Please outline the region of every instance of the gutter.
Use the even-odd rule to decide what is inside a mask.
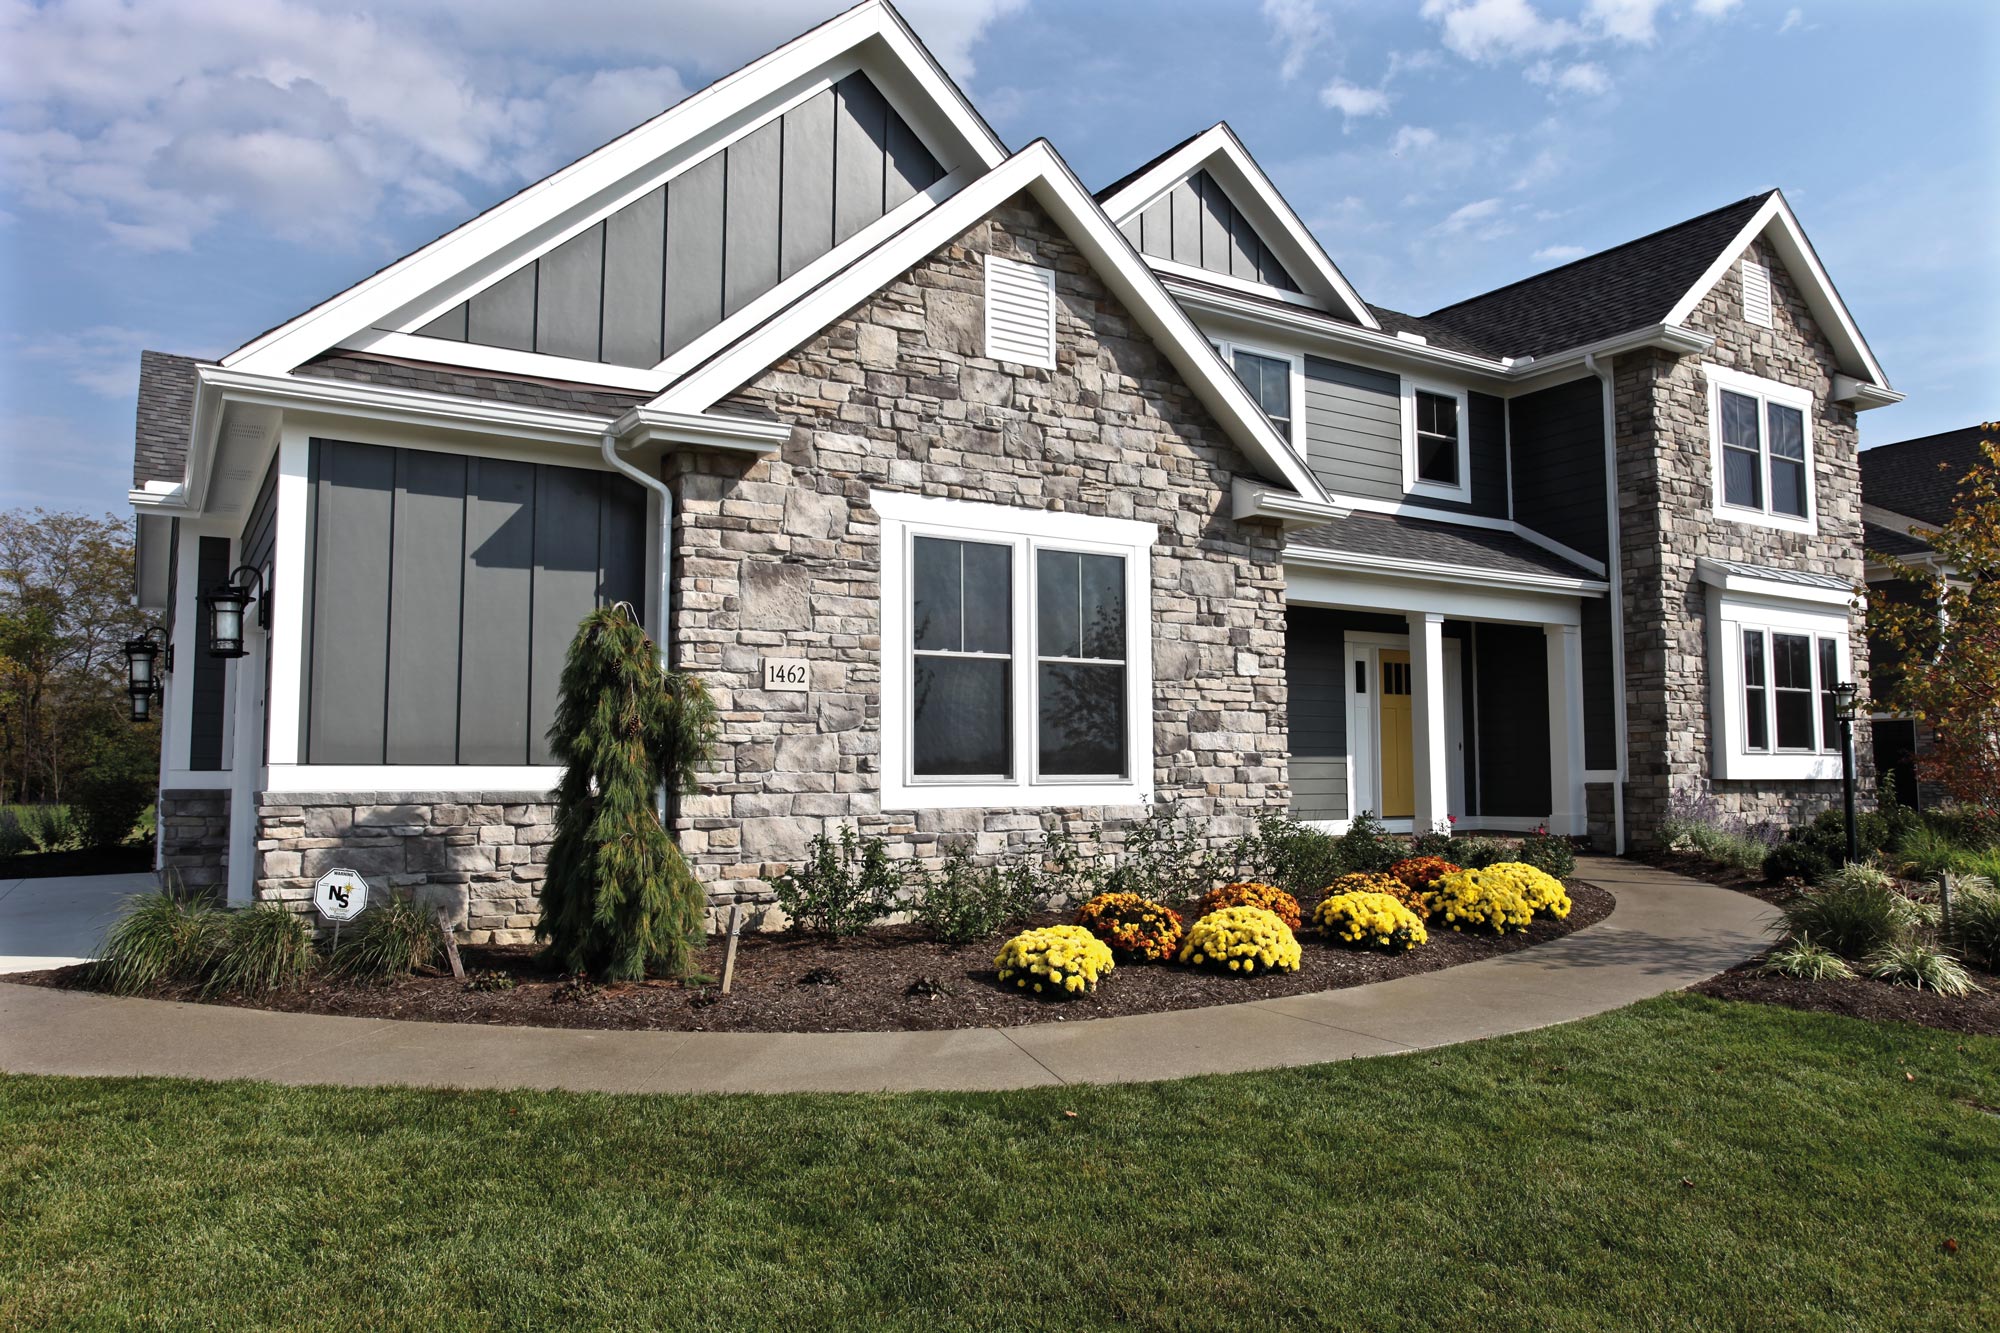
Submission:
[[[1598,356],[1612,354],[1606,349],[1593,349],[1584,353],[1581,362],[1601,382],[1605,463],[1607,542],[1607,571],[1612,648],[1615,739],[1617,758],[1613,785],[1614,854],[1622,856],[1626,852],[1625,787],[1628,775],[1626,668],[1622,588],[1622,551],[1618,481],[1614,374],[1611,366],[1600,362]]]
[[[658,516],[655,557],[657,564],[656,604],[656,636],[662,672],[671,670],[670,642],[671,614],[671,532],[673,513],[673,495],[666,482],[627,462],[619,453],[618,437],[614,430],[604,430],[599,439],[601,457],[610,468],[634,481],[657,498]],[[664,774],[656,790],[655,813],[663,828],[672,834],[668,823],[671,794]]]

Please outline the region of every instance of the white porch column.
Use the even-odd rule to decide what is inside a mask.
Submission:
[[[268,701],[269,763],[275,765],[303,764],[305,756],[299,753],[305,611],[310,440],[305,430],[293,425],[282,429],[279,442],[275,537],[270,584],[271,617],[267,647],[270,657],[270,697]]]
[[[1413,828],[1419,832],[1429,831],[1444,822],[1449,813],[1449,779],[1445,695],[1445,670],[1441,613],[1407,613],[1412,671],[1412,730]]]
[[[1585,759],[1580,625],[1548,624],[1544,626],[1546,648],[1551,788],[1550,832],[1561,835],[1581,836],[1588,830],[1584,786]]]

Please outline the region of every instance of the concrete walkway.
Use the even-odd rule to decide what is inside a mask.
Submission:
[[[0,974],[48,969],[93,958],[105,934],[131,895],[155,890],[158,884],[149,872],[105,875],[52,877],[0,880]]]
[[[398,1085],[634,1092],[744,1092],[1004,1089],[1078,1082],[1141,1081],[1306,1064],[1412,1051],[1575,1020],[1699,982],[1765,947],[1772,910],[1747,896],[1628,862],[1591,857],[1577,873],[1615,894],[1618,906],[1607,920],[1547,945],[1489,960],[1355,988],[1202,1009],[1008,1028],[914,1033],[781,1034],[581,1031],[332,1017],[130,999],[0,984],[0,1070],[23,1073],[253,1078],[287,1084]]]

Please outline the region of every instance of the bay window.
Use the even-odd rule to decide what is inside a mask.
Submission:
[[[1773,780],[1779,779],[1833,780],[1840,776],[1836,687],[1851,675],[1849,606],[1852,592],[1833,576],[1764,568],[1703,558],[1696,567],[1707,587],[1712,775],[1723,779]]]
[[[870,499],[882,518],[882,798],[884,810],[1143,803],[1151,796],[1151,749],[1149,572],[1152,524],[877,492]]]

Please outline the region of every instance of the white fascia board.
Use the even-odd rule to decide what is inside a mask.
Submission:
[[[1365,553],[1347,553],[1288,545],[1282,558],[1288,567],[1335,570],[1352,570],[1378,576],[1499,588],[1514,588],[1600,597],[1607,595],[1609,585],[1601,579],[1585,579],[1473,568],[1465,566],[1397,558]]]
[[[1286,604],[1375,611],[1391,614],[1431,613],[1450,618],[1544,625],[1581,625],[1581,595],[1571,590],[1475,584],[1455,575],[1444,577],[1403,577],[1379,568],[1297,564],[1286,555]]]
[[[1277,521],[1286,527],[1313,526],[1346,516],[1351,510],[1337,505],[1315,502],[1290,491],[1273,488],[1238,475],[1232,482],[1232,517],[1237,520],[1262,519]]]
[[[1697,560],[1697,577],[1703,584],[1735,597],[1753,597],[1769,602],[1793,603],[1847,608],[1854,601],[1855,593],[1851,590],[1809,586],[1748,575],[1721,566],[1704,557]]]
[[[326,412],[372,420],[479,432],[557,444],[595,443],[613,419],[605,416],[515,405],[373,384],[278,375],[264,375],[206,365],[199,370],[201,395],[217,401]]]
[[[989,169],[1006,159],[1005,147],[893,10],[881,0],[866,0],[771,53],[698,91],[646,123],[518,193],[415,252],[231,353],[222,360],[224,366],[279,374],[379,323],[440,284],[493,263],[540,230],[576,229],[582,215],[607,211],[622,195],[643,193],[634,178],[660,176],[664,159],[689,163],[730,138],[733,125],[783,103],[822,67],[865,44],[873,58],[864,62],[892,100],[928,101],[938,114],[928,118],[953,141],[934,145],[951,158],[946,168]]]
[[[1895,393],[1780,191],[1772,194],[1665,318],[1667,324],[1683,324],[1759,234],[1767,239],[1800,289],[1846,371],[1855,372],[1879,393]]]
[[[1852,403],[1857,412],[1892,405],[1903,400],[1905,395],[1900,392],[1867,382],[1845,373],[1836,373],[1832,378],[1833,382],[1830,396],[1834,401]]]
[[[1864,500],[1861,509],[1861,516],[1864,522],[1922,540],[1918,533],[1935,533],[1935,526],[1922,520],[1881,507],[1869,504]]]
[[[1267,477],[1285,482],[1307,500],[1324,500],[1323,489],[1288,441],[1282,438],[1196,326],[1045,140],[1033,143],[770,320],[671,386],[651,407],[701,414],[1024,190],[1032,194],[1092,266],[1097,275],[1161,349],[1209,411]]]
[[[669,411],[646,405],[629,410],[608,427],[621,448],[651,445],[694,447],[714,451],[763,457],[777,452],[790,437],[791,428],[787,423],[721,415],[693,414]]]
[[[1103,210],[1119,226],[1193,173],[1206,167],[1291,274],[1320,289],[1319,295],[1346,308],[1354,320],[1367,329],[1379,329],[1379,322],[1225,121],[1197,136],[1104,201]]]

